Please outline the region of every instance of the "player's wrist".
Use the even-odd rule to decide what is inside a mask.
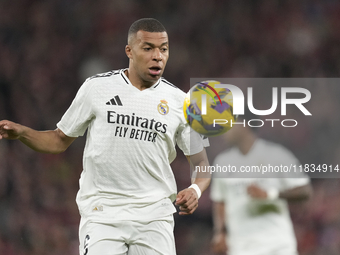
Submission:
[[[198,185],[196,184],[192,184],[187,188],[191,188],[195,190],[197,194],[199,200],[199,198],[200,198],[202,193]]]

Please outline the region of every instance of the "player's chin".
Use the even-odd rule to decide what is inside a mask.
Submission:
[[[153,81],[154,82],[161,78],[162,77],[162,73],[161,73],[157,75],[149,74],[148,75],[149,81]]]

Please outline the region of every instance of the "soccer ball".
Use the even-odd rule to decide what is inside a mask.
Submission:
[[[218,136],[228,131],[232,126],[231,122],[235,122],[236,118],[232,113],[233,105],[233,100],[231,91],[226,88],[215,88],[215,85],[221,83],[218,81],[211,80],[197,83],[188,92],[184,101],[183,110],[186,121],[188,122],[192,129],[201,134],[207,136]],[[206,100],[206,106],[203,104]]]

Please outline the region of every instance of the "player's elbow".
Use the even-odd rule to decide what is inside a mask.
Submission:
[[[54,148],[51,152],[53,154],[59,154],[65,152],[70,145],[70,143],[63,140],[61,140]]]
[[[53,149],[49,152],[51,153],[54,154],[59,154],[64,152],[73,142],[76,138],[77,137],[70,137],[65,135],[60,129],[57,129],[53,132],[55,133],[55,137]]]
[[[58,148],[50,152],[52,154],[58,154],[62,153],[66,151],[67,147],[58,147]]]
[[[312,186],[309,184],[305,186],[304,189],[304,200],[307,200],[311,198],[313,193]]]
[[[312,186],[310,184],[306,184],[308,185],[303,186],[297,189],[300,191],[298,192],[299,194],[296,198],[295,200],[301,201],[305,201],[309,200],[312,196]]]
[[[47,154],[56,154],[54,155],[62,153],[68,148],[60,147],[52,147],[52,146],[48,148],[31,148],[37,152]]]

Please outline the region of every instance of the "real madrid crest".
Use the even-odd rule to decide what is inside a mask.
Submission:
[[[159,100],[162,102],[158,104],[157,108],[159,113],[163,115],[164,115],[168,114],[169,110],[169,106],[166,104],[169,103],[165,100]]]

